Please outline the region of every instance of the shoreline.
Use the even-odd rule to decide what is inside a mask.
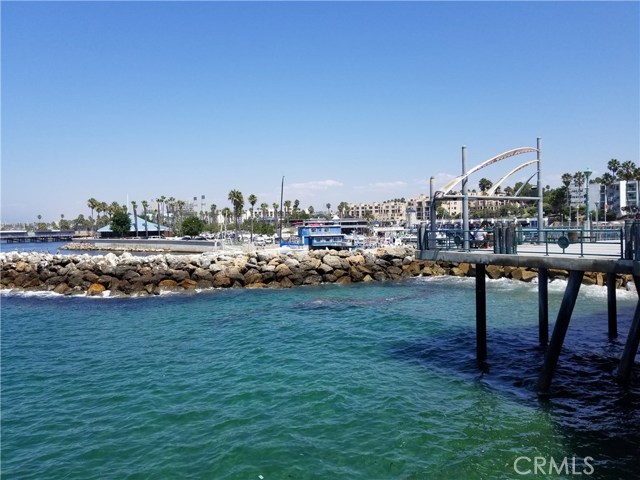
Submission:
[[[332,250],[317,250],[313,251],[268,249],[249,252],[211,251],[191,255],[166,253],[137,256],[126,251],[119,255],[112,252],[102,255],[76,254],[55,254],[32,252],[0,252],[0,290],[50,292],[65,295],[110,296],[152,296],[167,292],[183,292],[225,288],[290,288],[303,285],[367,283],[423,276],[475,277],[475,264],[458,263],[415,259],[415,248],[408,246],[390,246],[371,250],[336,251]],[[537,270],[532,268],[489,265],[485,270],[489,279],[506,278],[526,282],[537,281]],[[583,283],[587,285],[606,285],[606,275],[586,272]],[[627,288],[633,277],[629,275],[617,275],[616,288]],[[567,279],[567,271],[549,269],[549,280]]]

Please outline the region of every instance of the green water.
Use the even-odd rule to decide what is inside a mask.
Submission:
[[[606,296],[596,286],[583,289],[556,383],[559,398],[542,404],[533,391],[542,354],[536,346],[537,320],[535,286],[505,281],[489,282],[489,372],[480,373],[474,359],[474,281],[454,279],[416,280],[370,285],[308,287],[288,290],[231,290],[150,298],[108,299],[2,295],[2,476],[8,479],[198,478],[221,479],[335,479],[528,478],[513,471],[517,457],[594,457],[594,478],[621,478],[635,472],[634,454],[640,446],[637,433],[640,391],[615,386],[610,375],[623,344],[606,340]],[[617,410],[604,414],[610,404],[572,394],[576,377],[585,377],[602,394],[603,388]],[[624,317],[636,303],[633,295],[621,294],[618,305]],[[557,308],[562,287],[551,288],[551,308]],[[593,361],[575,360],[589,355]],[[611,436],[622,440],[612,445]]]

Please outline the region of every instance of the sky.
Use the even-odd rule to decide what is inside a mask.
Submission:
[[[227,195],[233,189],[258,198],[257,205],[279,203],[281,182],[284,176],[284,198],[323,211],[326,204],[377,202],[428,194],[431,175],[439,187],[461,171],[461,146],[466,145],[468,168],[516,147],[534,146],[540,136],[543,185],[559,186],[561,174],[591,168],[596,176],[605,172],[608,159],[640,161],[640,6],[639,2],[1,2],[1,222],[55,221],[90,214],[86,201],[92,197],[104,202],[151,201],[162,196],[190,201],[205,195],[207,206],[232,207]],[[526,153],[479,170],[469,181],[472,188],[483,176],[493,181],[536,155]],[[525,180],[535,171],[529,166],[503,185]]]

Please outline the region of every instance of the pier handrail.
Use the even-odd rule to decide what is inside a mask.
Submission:
[[[518,229],[518,241],[521,253],[529,253],[533,250],[538,251],[540,245],[544,245],[545,255],[577,255],[582,257],[586,255],[607,257],[624,258],[624,232],[622,228],[608,229],[599,229],[569,228],[562,227],[558,228],[549,228],[542,230],[543,236],[542,240],[537,239],[538,229]],[[537,245],[536,249],[530,245]]]
[[[623,228],[608,229],[558,228],[547,228],[542,230],[526,228],[514,228],[513,223],[499,224],[484,233],[484,239],[480,241],[473,239],[478,230],[468,230],[470,241],[468,252],[491,247],[496,254],[535,254],[547,256],[558,255],[601,257],[636,260],[640,259],[640,220],[627,225]],[[465,232],[461,229],[440,229],[433,232],[426,226],[420,226],[418,233],[418,250],[434,250],[465,251],[462,240]]]

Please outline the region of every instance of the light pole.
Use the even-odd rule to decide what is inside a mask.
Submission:
[[[603,212],[603,220],[606,225],[607,220],[608,200],[607,190],[607,186],[605,183],[604,188],[604,193]]]
[[[592,175],[592,170],[588,167],[584,172],[585,176],[586,192],[586,217],[585,226],[587,231],[591,230],[590,229],[590,217],[589,194],[589,180],[591,173]]]

